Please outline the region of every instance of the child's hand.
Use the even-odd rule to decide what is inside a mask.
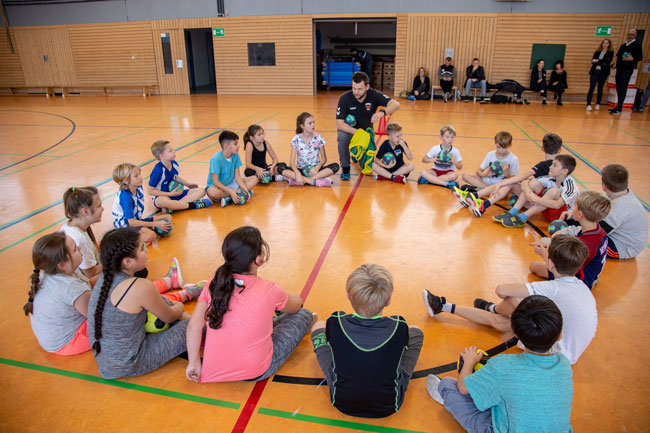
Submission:
[[[235,204],[239,204],[240,202],[240,198],[237,194],[237,191],[235,190],[230,190],[230,196],[233,201]]]
[[[171,222],[172,218],[172,215],[170,214],[158,214],[153,217],[154,221],[156,221],[160,220],[164,218],[165,219],[169,219]]]
[[[320,170],[317,166],[315,166],[311,168],[309,172],[309,177],[311,178],[317,174]]]
[[[563,220],[572,219],[573,212],[574,211],[568,210],[561,213],[559,219]]]
[[[508,163],[503,162],[502,164],[502,168],[504,177],[509,177],[509,169],[510,167]]]
[[[172,191],[169,193],[169,197],[173,197],[180,196],[182,194],[183,194],[184,189],[179,189],[181,190],[176,190]]]
[[[478,352],[478,346],[471,346],[466,348],[464,352],[461,353],[464,363],[464,365],[468,365],[472,367],[479,362],[482,358],[483,354]]]
[[[258,167],[258,168],[254,169],[256,170],[256,176],[258,179],[258,180],[262,181],[262,180],[265,176],[264,171],[263,169]]]
[[[530,244],[534,246],[534,252],[541,257],[545,259],[548,257],[548,245],[544,243],[543,243],[540,238],[540,241]]]
[[[163,220],[158,220],[154,222],[154,227],[156,227],[165,230],[169,230],[173,227],[172,226],[171,222]]]
[[[186,378],[191,381],[194,382],[199,382],[200,378],[201,370],[201,364],[200,362],[194,363],[190,362],[186,368]]]
[[[397,161],[395,160],[397,159],[393,159],[388,165],[386,165],[387,168],[391,168],[395,166]]]

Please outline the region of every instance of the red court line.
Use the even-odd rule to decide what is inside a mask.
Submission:
[[[309,294],[315,280],[322,266],[350,206],[353,199],[364,176],[360,174],[342,209],[334,226],[310,274],[300,295],[304,302]],[[232,430],[232,433],[243,433],[245,430],[251,417],[268,382],[268,378],[264,380],[256,383],[243,408]]]

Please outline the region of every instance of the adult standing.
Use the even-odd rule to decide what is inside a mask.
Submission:
[[[368,75],[363,72],[358,72],[352,75],[352,89],[344,93],[339,99],[337,108],[336,119],[338,148],[340,163],[342,169],[341,180],[350,180],[350,155],[349,146],[352,136],[359,129],[373,128],[373,124],[383,117],[392,114],[400,108],[399,102],[376,90],[370,88]],[[386,106],[384,110],[376,111],[379,106]]]
[[[438,69],[438,77],[440,81],[440,86],[442,90],[444,100],[446,103],[449,98],[453,88],[454,83],[454,79],[456,76],[456,72],[455,67],[451,63],[453,58],[449,57],[446,57],[444,62]]]
[[[357,62],[359,62],[361,67],[361,71],[365,72],[369,78],[369,84],[371,84],[371,79],[373,72],[373,67],[374,63],[373,56],[365,50],[360,50],[356,48],[351,48],[350,52],[353,56]]]
[[[621,114],[623,105],[627,91],[627,87],[638,62],[643,56],[641,44],[636,39],[637,33],[635,29],[630,29],[627,34],[626,38],[626,42],[621,45],[614,59],[616,63],[616,87],[618,103],[614,109],[608,110],[612,114]]]
[[[418,75],[414,78],[412,90],[410,95],[414,98],[408,98],[410,99],[425,100],[430,98],[430,78],[426,74],[425,67],[420,67],[418,71]]]
[[[539,93],[542,98],[542,105],[546,105],[547,91],[547,85],[546,76],[545,63],[544,59],[539,59],[535,67],[531,71],[530,85],[530,89],[534,91]]]
[[[612,44],[610,39],[603,39],[598,49],[594,53],[592,57],[592,65],[589,73],[590,75],[590,85],[587,96],[587,112],[592,110],[591,104],[594,90],[597,85],[597,96],[595,109],[599,111],[603,93],[603,87],[610,73],[610,66],[613,60],[614,54]]]
[[[486,81],[484,69],[480,66],[480,62],[478,58],[474,58],[472,61],[472,65],[468,66],[466,70],[466,75],[467,79],[465,89],[465,97],[467,102],[468,100],[469,93],[471,88],[481,88],[481,97],[485,99],[486,93]]]

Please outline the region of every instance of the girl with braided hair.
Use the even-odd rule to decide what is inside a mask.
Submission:
[[[256,381],[272,376],[288,358],[318,318],[302,306],[302,300],[297,294],[289,294],[273,282],[257,277],[258,270],[269,258],[269,248],[256,227],[245,226],[237,229],[228,234],[223,242],[222,251],[224,262],[217,270],[213,278],[201,293],[187,329],[188,364],[185,377],[194,382],[219,382],[245,380]],[[205,340],[203,364],[200,357],[202,333],[207,321],[208,325]],[[286,313],[274,318],[277,311]]]
[[[26,315],[30,317],[32,329],[41,347],[48,352],[60,355],[74,355],[90,350],[88,338],[86,317],[91,288],[89,282],[79,269],[82,259],[80,250],[71,238],[59,231],[44,236],[37,240],[33,247],[32,256],[34,270],[31,276],[31,286],[28,296],[28,301],[23,308]]]
[[[88,329],[89,341],[97,362],[101,376],[107,379],[137,376],[154,370],[186,351],[185,336],[189,316],[183,312],[183,303],[171,301],[169,306],[161,297],[158,290],[150,280],[133,276],[139,271],[145,268],[147,263],[147,246],[137,231],[131,228],[119,228],[107,232],[103,238],[100,248],[100,253],[103,270],[90,297],[88,308]],[[172,325],[166,330],[153,334],[145,333],[145,323],[147,319],[147,312],[151,312],[161,320]]]

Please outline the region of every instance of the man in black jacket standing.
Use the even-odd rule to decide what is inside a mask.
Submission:
[[[640,43],[636,40],[637,33],[635,29],[630,29],[627,34],[626,42],[621,45],[614,59],[616,63],[616,87],[618,103],[614,109],[608,110],[612,114],[621,114],[627,91],[627,87],[638,62],[643,58],[642,47]]]

